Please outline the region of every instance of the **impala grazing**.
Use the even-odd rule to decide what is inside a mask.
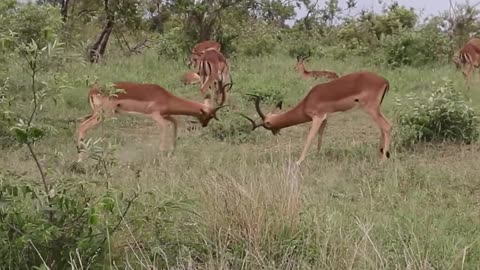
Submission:
[[[194,67],[197,67],[198,61],[199,59],[205,51],[210,50],[215,50],[219,52],[221,51],[221,44],[216,41],[211,40],[207,40],[196,44],[192,49],[190,58],[188,63],[187,64],[190,69],[191,67],[192,63]]]
[[[304,98],[294,107],[287,111],[282,113],[276,112],[277,109],[281,109],[282,102],[278,103],[275,109],[271,113],[263,114],[260,108],[260,97],[257,96],[255,103],[255,109],[263,122],[257,123],[247,116],[242,115],[252,123],[254,129],[261,126],[271,131],[275,135],[283,128],[312,121],[312,125],[303,150],[297,164],[298,166],[304,160],[308,149],[314,138],[318,133],[318,142],[317,153],[320,151],[322,135],[327,124],[327,118],[329,114],[347,111],[357,106],[357,105],[367,112],[379,127],[381,131],[379,150],[382,156],[381,161],[385,160],[390,157],[389,149],[391,138],[391,132],[392,126],[382,113],[380,107],[384,97],[389,88],[389,82],[384,78],[374,73],[368,72],[357,72],[343,76],[336,80],[314,86]]]
[[[300,72],[301,76],[304,78],[312,78],[317,79],[323,77],[331,80],[336,79],[339,77],[335,72],[331,71],[310,71],[306,70],[304,63],[304,60],[308,59],[309,56],[310,58],[310,53],[307,57],[301,56],[297,56],[297,62],[294,68],[294,70]]]
[[[162,130],[160,150],[165,150],[166,138],[167,135],[166,130],[168,122],[173,123],[173,148],[175,148],[177,132],[177,121],[172,116],[176,115],[195,116],[204,128],[212,118],[218,120],[216,113],[223,105],[224,99],[220,105],[214,108],[211,104],[210,96],[208,94],[203,103],[193,101],[178,97],[172,94],[159,85],[127,82],[118,82],[113,85],[115,89],[124,90],[115,96],[103,96],[97,87],[92,87],[88,94],[88,101],[92,109],[92,114],[84,118],[78,129],[78,142],[79,146],[87,131],[102,122],[101,112],[105,118],[121,112],[143,114],[152,118]],[[224,85],[222,90],[229,85]]]
[[[200,93],[204,95],[214,82],[216,85],[216,89],[214,95],[217,102],[219,94],[226,95],[226,92],[220,90],[220,85],[222,85],[228,81],[231,83],[231,78],[228,64],[223,54],[215,50],[206,50],[203,54],[198,63],[198,73],[201,79]],[[223,100],[227,97],[222,97]]]
[[[479,66],[480,62],[480,39],[476,38],[473,38],[463,46],[459,52],[457,57],[454,57],[454,62],[458,70],[462,66],[468,65],[468,68],[462,72],[468,87],[469,87],[469,79],[472,74],[474,68]]]
[[[180,81],[185,85],[193,85],[197,84],[201,82],[201,78],[197,72],[189,71],[191,72],[187,72],[182,75]]]

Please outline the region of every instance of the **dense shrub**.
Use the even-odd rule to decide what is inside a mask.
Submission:
[[[214,121],[209,124],[209,128],[204,130],[203,136],[204,135],[221,141],[225,141],[231,143],[240,143],[251,142],[254,137],[251,136],[252,128],[251,124],[239,115],[231,112],[222,115],[220,121]]]
[[[302,31],[297,29],[295,30],[287,31],[283,33],[281,45],[285,47],[285,49],[290,57],[295,57],[299,55],[310,53],[313,56],[320,57],[324,56],[323,46],[318,42],[323,39],[319,32],[311,31]]]
[[[373,16],[373,20],[371,20],[373,23],[372,29],[375,33],[378,38],[382,35],[393,35],[397,33],[403,29],[413,29],[417,22],[418,16],[413,9],[409,9],[395,3],[390,5],[384,14]]]
[[[385,63],[392,67],[397,67],[405,65],[416,66],[416,67],[431,63],[447,57],[449,54],[450,42],[447,37],[432,26],[424,28],[418,31],[403,31],[396,35],[388,36],[384,37],[383,40],[384,59]]]
[[[13,123],[13,116],[10,110],[10,106],[13,100],[8,94],[9,83],[8,78],[4,80],[0,79],[0,148],[11,145],[15,142],[10,133],[9,128]]]
[[[8,265],[12,269],[31,269],[45,264],[53,269],[67,269],[72,257],[78,258],[82,264],[88,268],[98,262],[102,262],[106,240],[116,230],[115,225],[105,225],[107,220],[112,224],[116,224],[121,217],[116,200],[111,193],[97,198],[86,191],[86,184],[76,184],[60,183],[52,188],[49,194],[45,194],[43,187],[33,184],[19,184],[17,178],[15,181],[9,180],[18,177],[0,175],[0,246],[0,260],[4,266]]]
[[[399,134],[402,145],[406,146],[410,146],[420,142],[440,142],[447,141],[463,143],[471,143],[478,139],[479,135],[478,125],[479,125],[478,117],[471,106],[466,101],[462,94],[455,90],[451,82],[447,81],[441,86],[428,96],[421,97],[417,94],[408,95],[406,99],[397,99],[397,118],[399,129]]]
[[[50,5],[44,5],[27,4],[23,5],[9,6],[4,7],[4,14],[0,14],[0,35],[8,35],[10,31],[16,34],[18,39],[19,43],[27,43],[33,41],[40,47],[46,46],[48,42],[51,42],[56,39],[62,25],[59,9]]]
[[[182,57],[186,56],[187,49],[189,44],[182,31],[181,27],[173,27],[163,34],[159,36],[156,47],[157,51],[159,55],[174,59],[178,59],[178,57]]]
[[[250,93],[251,95],[246,95],[242,96],[246,99],[246,101],[250,103],[254,101],[256,97],[250,96],[253,95],[257,95],[261,97],[263,103],[269,104],[271,105],[276,103],[282,100],[284,100],[285,97],[283,92],[281,91],[276,87],[267,87],[260,89],[256,89],[254,90]]]
[[[275,50],[279,40],[280,34],[279,29],[276,28],[267,24],[259,23],[252,23],[244,25],[246,29],[244,29],[241,34],[238,45],[238,51],[242,53],[247,56],[260,56],[272,54]]]

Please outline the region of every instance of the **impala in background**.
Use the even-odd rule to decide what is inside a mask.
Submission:
[[[299,72],[303,78],[312,78],[316,79],[321,78],[326,78],[331,80],[336,79],[339,77],[336,72],[330,71],[325,71],[327,70],[320,71],[312,70],[314,71],[309,71],[305,68],[304,61],[309,58],[311,54],[307,55],[309,56],[300,56],[302,55],[297,56],[297,62],[294,68],[294,70]]]

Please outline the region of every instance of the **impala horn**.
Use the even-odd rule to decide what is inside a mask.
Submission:
[[[303,58],[304,60],[308,59],[311,55],[311,50],[309,50],[308,55]]]
[[[252,96],[256,98],[255,101],[255,107],[258,114],[262,120],[262,122],[265,118],[265,116],[262,112],[260,108],[260,101],[261,97],[257,95],[251,94],[246,94]]]
[[[224,85],[223,86],[221,82],[220,85],[220,89],[222,96],[221,102],[220,105],[223,105],[226,99],[226,92],[229,92],[231,89],[233,85],[233,82],[231,82],[229,83]],[[226,90],[227,88],[228,86],[228,90]]]
[[[261,126],[263,126],[263,123],[258,123],[260,124],[254,123],[256,122],[247,116],[241,113],[239,113],[239,115],[245,118],[250,122],[251,122],[252,126],[252,131]]]
[[[229,106],[227,105],[223,105],[218,107],[217,106],[214,110],[213,108],[213,118],[218,121],[219,121],[219,120],[216,114],[219,109]]]

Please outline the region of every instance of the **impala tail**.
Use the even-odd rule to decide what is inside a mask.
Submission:
[[[387,82],[385,86],[384,91],[382,95],[382,97],[380,103],[381,105],[386,94],[389,90],[389,82]]]

